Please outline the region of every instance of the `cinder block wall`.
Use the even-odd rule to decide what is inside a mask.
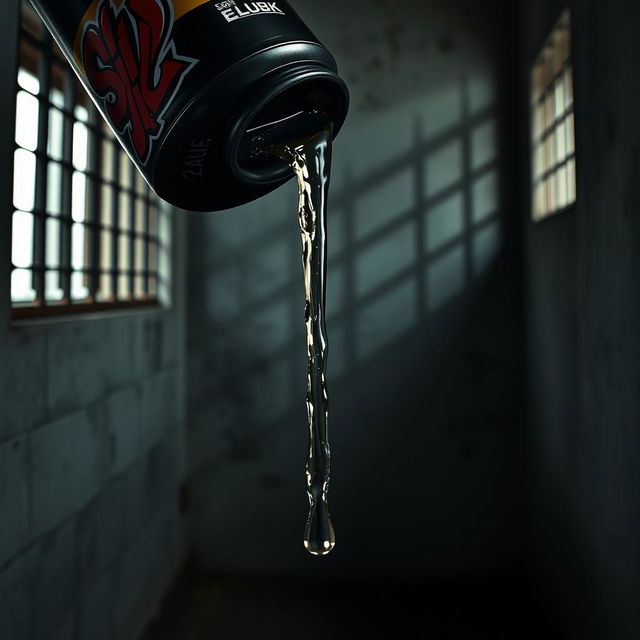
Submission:
[[[182,554],[183,540],[177,497],[182,468],[182,357],[177,313],[160,313],[119,319],[88,319],[61,326],[13,330],[3,336],[0,381],[0,594],[0,637],[14,640],[31,638],[126,639],[134,637],[153,603],[174,572]]]
[[[183,323],[182,214],[173,215],[173,298],[170,310],[97,317],[19,327],[9,322],[9,292],[11,196],[12,127],[5,127],[0,134],[0,453],[0,639],[7,640],[129,640],[134,638],[182,559],[185,542],[178,507],[178,489],[183,471]],[[6,89],[0,97],[0,122],[14,122],[15,28],[18,2],[3,5],[0,79]]]

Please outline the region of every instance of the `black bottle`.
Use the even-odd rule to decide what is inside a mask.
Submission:
[[[273,156],[253,154],[251,139],[257,129],[304,112],[323,112],[333,119],[335,136],[344,122],[348,107],[348,89],[338,75],[335,61],[285,0],[254,2],[199,0],[32,0],[33,4],[127,152],[156,193],[165,200],[184,209],[210,211],[230,208],[254,200],[280,186],[293,175],[287,165]]]

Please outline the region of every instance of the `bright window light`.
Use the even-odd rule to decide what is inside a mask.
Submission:
[[[574,110],[573,75],[571,47],[571,25],[570,12],[566,9],[553,28],[533,66],[530,79],[531,117],[532,219],[538,221],[570,207],[576,200],[575,133]]]

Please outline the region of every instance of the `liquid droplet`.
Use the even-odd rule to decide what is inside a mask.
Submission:
[[[310,507],[309,518],[305,529],[304,542],[305,548],[311,553],[315,555],[322,556],[331,552],[335,545],[335,533],[330,516],[327,503],[321,499]]]

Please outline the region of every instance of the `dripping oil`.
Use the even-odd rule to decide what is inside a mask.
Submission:
[[[297,179],[299,196],[298,217],[302,242],[302,259],[305,295],[304,318],[306,329],[307,357],[307,386],[306,399],[308,434],[308,450],[305,470],[309,509],[304,535],[304,546],[310,553],[320,556],[328,554],[335,547],[335,535],[328,507],[328,495],[331,465],[328,431],[329,406],[326,373],[328,346],[325,317],[327,269],[327,202],[331,165],[332,137],[332,122],[321,114],[304,114],[305,127],[312,132],[305,135],[293,132],[301,120],[276,126],[256,139],[255,145],[260,150],[279,157],[290,165]]]

